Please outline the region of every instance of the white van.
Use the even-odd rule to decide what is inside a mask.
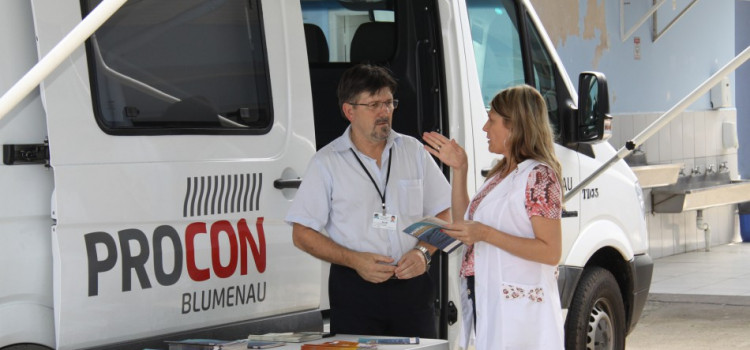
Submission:
[[[419,137],[424,131],[438,131],[463,143],[471,159],[470,188],[478,188],[493,161],[482,130],[488,101],[499,89],[524,82],[537,88],[544,95],[558,139],[557,153],[563,165],[564,187],[569,191],[616,152],[605,140],[609,124],[606,80],[598,73],[582,73],[577,95],[528,0],[134,0],[127,2],[32,93],[0,120],[3,161],[0,171],[0,349],[165,348],[164,340],[191,338],[241,339],[250,333],[322,329],[327,303],[325,270],[321,262],[292,246],[291,228],[282,221],[312,154],[341,133],[347,124],[338,111],[335,90],[340,74],[355,63],[368,62],[387,66],[399,81],[394,130]],[[569,348],[623,348],[626,335],[636,325],[647,296],[652,272],[640,185],[622,160],[578,193],[566,198],[563,226],[564,249],[559,280],[563,308],[567,309],[566,340]],[[0,64],[0,91],[6,91],[103,0],[5,0],[0,3],[0,44],[6,56]],[[453,282],[456,256],[437,256],[431,271],[437,282],[441,338],[454,338],[459,313]]]

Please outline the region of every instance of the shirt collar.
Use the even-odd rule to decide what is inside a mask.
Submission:
[[[351,125],[349,125],[342,135],[333,141],[332,147],[338,152],[345,152],[350,149],[356,149],[355,145],[352,143],[350,135],[351,131]],[[391,129],[383,152],[387,152],[393,145],[401,142],[402,135],[392,130]]]
[[[518,171],[524,171],[527,167],[538,164],[539,162],[533,159],[527,159],[523,161],[517,166]]]

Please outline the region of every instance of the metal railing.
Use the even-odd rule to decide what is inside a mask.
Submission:
[[[616,154],[571,190],[564,195],[564,202],[566,202],[597,178],[601,174],[617,162],[631,153],[639,146],[665,126],[718,83],[729,74],[734,71],[741,65],[750,58],[750,45],[739,54],[695,89],[669,110],[662,115],[632,139],[626,142],[624,146],[618,150]]]

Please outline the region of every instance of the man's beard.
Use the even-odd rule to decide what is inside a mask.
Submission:
[[[371,134],[371,138],[379,140],[386,140],[390,133],[391,127],[389,122],[387,118],[381,118],[375,121],[375,126]],[[386,124],[379,124],[383,122]]]

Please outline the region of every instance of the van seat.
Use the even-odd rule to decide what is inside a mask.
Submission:
[[[351,42],[350,57],[351,62],[386,62],[391,60],[395,54],[396,46],[396,32],[395,23],[391,22],[368,22],[360,25],[355,32]]]
[[[320,27],[314,24],[304,23],[305,40],[306,42],[308,58],[309,63],[325,63],[329,62],[329,49],[325,35]]]

